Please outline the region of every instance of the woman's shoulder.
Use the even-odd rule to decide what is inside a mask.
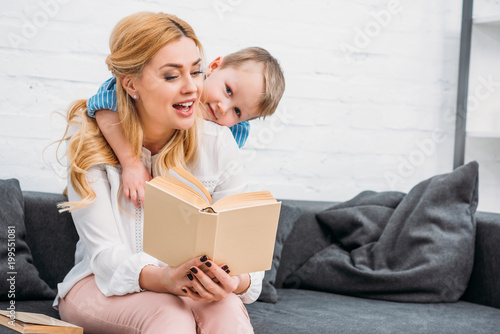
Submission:
[[[214,122],[206,120],[203,120],[203,124],[202,125],[204,134],[210,136],[220,136],[226,134],[231,134],[230,130],[227,126],[222,126]]]
[[[229,128],[209,121],[203,121],[200,138],[200,142],[197,159],[189,166],[190,172],[204,184],[211,194],[220,186],[219,191],[237,185],[245,183],[245,178],[241,178],[235,173],[244,174],[244,169],[236,167],[242,166],[239,148],[235,141]]]
[[[219,125],[211,121],[203,120],[202,129],[202,145],[214,145],[218,147],[222,146],[231,145],[237,145],[230,130],[228,127]]]
[[[200,131],[198,151],[198,157],[193,165],[194,175],[201,178],[213,177],[217,178],[223,171],[227,169],[228,162],[239,159],[240,152],[229,128],[217,124],[209,121],[203,121]]]
[[[113,166],[115,165],[111,165],[104,163],[100,163],[90,167],[87,171],[87,175],[96,177],[111,178],[121,177],[122,169],[123,168],[119,165]]]

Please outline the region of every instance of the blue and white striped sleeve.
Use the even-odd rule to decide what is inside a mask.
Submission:
[[[111,110],[118,111],[117,106],[116,83],[116,78],[112,77],[103,83],[98,90],[96,94],[91,97],[87,102],[87,114],[91,117],[95,117],[95,111],[103,109],[107,109]]]
[[[243,121],[245,122],[238,123],[229,128],[230,129],[236,142],[237,143],[239,148],[243,147],[248,137],[250,128],[250,125],[248,121]]]

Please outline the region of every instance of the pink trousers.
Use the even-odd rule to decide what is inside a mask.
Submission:
[[[105,297],[97,287],[93,275],[83,279],[72,288],[65,298],[59,300],[59,311],[62,320],[75,324],[84,328],[85,334],[127,333],[142,334],[176,333],[185,334],[193,333],[204,334],[214,333],[249,334],[253,332],[247,312],[240,298],[234,294],[229,295],[224,299],[213,303],[197,302],[187,297],[181,297],[164,293],[148,292],[133,293],[129,295]]]

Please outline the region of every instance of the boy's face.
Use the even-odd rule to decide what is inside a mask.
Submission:
[[[220,69],[223,60],[219,57],[208,66],[207,73],[207,77],[204,82],[203,94],[201,98],[203,118],[207,120],[212,121],[220,125],[229,127],[241,122],[260,117],[259,116],[258,104],[264,91],[263,65],[253,62],[248,62],[236,68],[232,66]]]

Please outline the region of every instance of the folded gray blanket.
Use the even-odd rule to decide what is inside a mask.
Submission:
[[[438,175],[420,183],[407,194],[396,192],[364,192],[347,202],[339,204],[318,214],[317,219],[332,241],[330,245],[312,256],[290,277],[303,288],[353,295],[368,298],[407,302],[456,302],[466,289],[473,265],[475,232],[475,214],[478,198],[478,166],[476,162],[472,162],[448,174]]]

